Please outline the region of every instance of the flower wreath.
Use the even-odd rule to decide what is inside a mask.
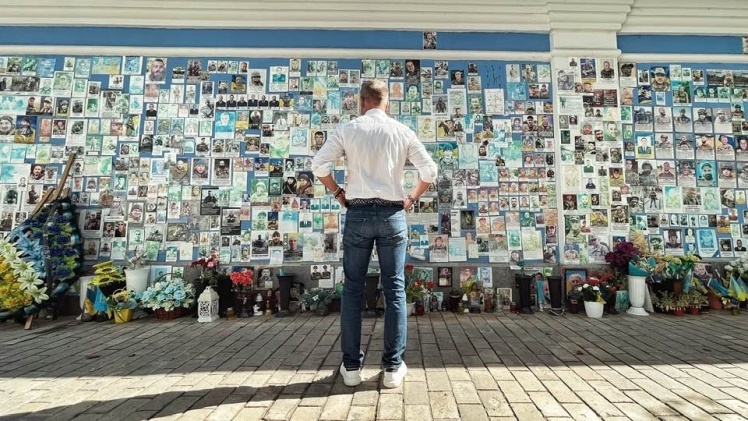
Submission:
[[[16,297],[3,301],[5,289],[0,289],[0,321],[12,317],[34,314],[44,301],[58,297],[68,290],[72,282],[76,280],[81,266],[82,254],[82,243],[73,206],[68,198],[62,198],[51,203],[12,230],[0,243],[3,258],[14,271],[14,263],[18,269],[15,283],[7,283],[9,297]],[[42,287],[45,272],[52,281],[50,292],[47,286]],[[30,281],[31,275],[28,268],[33,268],[37,276],[35,281]],[[7,275],[9,270],[3,271],[0,264],[0,277]],[[29,266],[22,266],[13,256],[25,262]],[[21,284],[22,272],[26,274],[24,280]],[[18,294],[22,285],[24,294]]]

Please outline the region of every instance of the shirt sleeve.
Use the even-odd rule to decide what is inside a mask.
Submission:
[[[312,161],[312,172],[317,177],[324,177],[330,175],[332,165],[340,159],[345,153],[343,146],[342,126],[339,126],[336,130],[331,133],[327,140],[316,154]]]
[[[408,151],[408,160],[418,169],[420,178],[423,181],[427,183],[432,183],[436,181],[438,168],[437,165],[428,153],[424,145],[420,141],[414,133],[410,141]]]

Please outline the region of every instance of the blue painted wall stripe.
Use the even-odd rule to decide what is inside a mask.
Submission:
[[[106,27],[38,27],[28,26],[10,27],[0,27],[0,45],[78,45],[125,46],[257,48],[352,48],[375,49],[422,49],[422,32],[413,31],[329,30],[195,29],[140,28]],[[443,32],[437,34],[438,50],[522,51],[529,52],[548,52],[551,46],[548,34],[534,33]]]
[[[617,37],[618,47],[623,53],[652,53],[675,54],[742,54],[742,37],[736,36],[708,36],[686,35],[671,36],[669,35],[620,35]]]

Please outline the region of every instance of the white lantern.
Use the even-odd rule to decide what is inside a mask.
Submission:
[[[212,322],[218,319],[219,303],[219,296],[209,285],[201,294],[197,300],[198,310],[198,322],[203,323]]]

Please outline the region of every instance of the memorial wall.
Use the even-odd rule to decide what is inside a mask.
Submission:
[[[496,264],[577,265],[604,261],[604,254],[633,233],[645,234],[652,251],[674,254],[696,252],[707,258],[730,258],[744,253],[748,224],[743,223],[748,181],[748,124],[744,124],[743,102],[748,86],[748,65],[619,61],[616,57],[579,55],[549,62],[526,60],[455,60],[454,49],[442,52],[437,33],[424,32],[417,41],[429,54],[415,53],[416,58],[284,57],[280,58],[147,55],[0,55],[0,180],[2,199],[1,232],[21,223],[46,190],[57,183],[68,155],[77,154],[68,184],[79,212],[86,260],[123,260],[137,251],[144,252],[154,272],[178,270],[201,255],[217,253],[223,265],[298,266],[330,272],[339,271],[345,212],[311,173],[311,159],[332,131],[358,114],[360,81],[370,78],[387,79],[390,89],[389,115],[413,128],[439,166],[439,179],[408,215],[411,236],[408,261],[421,266],[486,266]],[[418,172],[409,168],[402,182],[406,188],[417,182]],[[345,181],[345,160],[340,160],[333,173],[340,184]]]

